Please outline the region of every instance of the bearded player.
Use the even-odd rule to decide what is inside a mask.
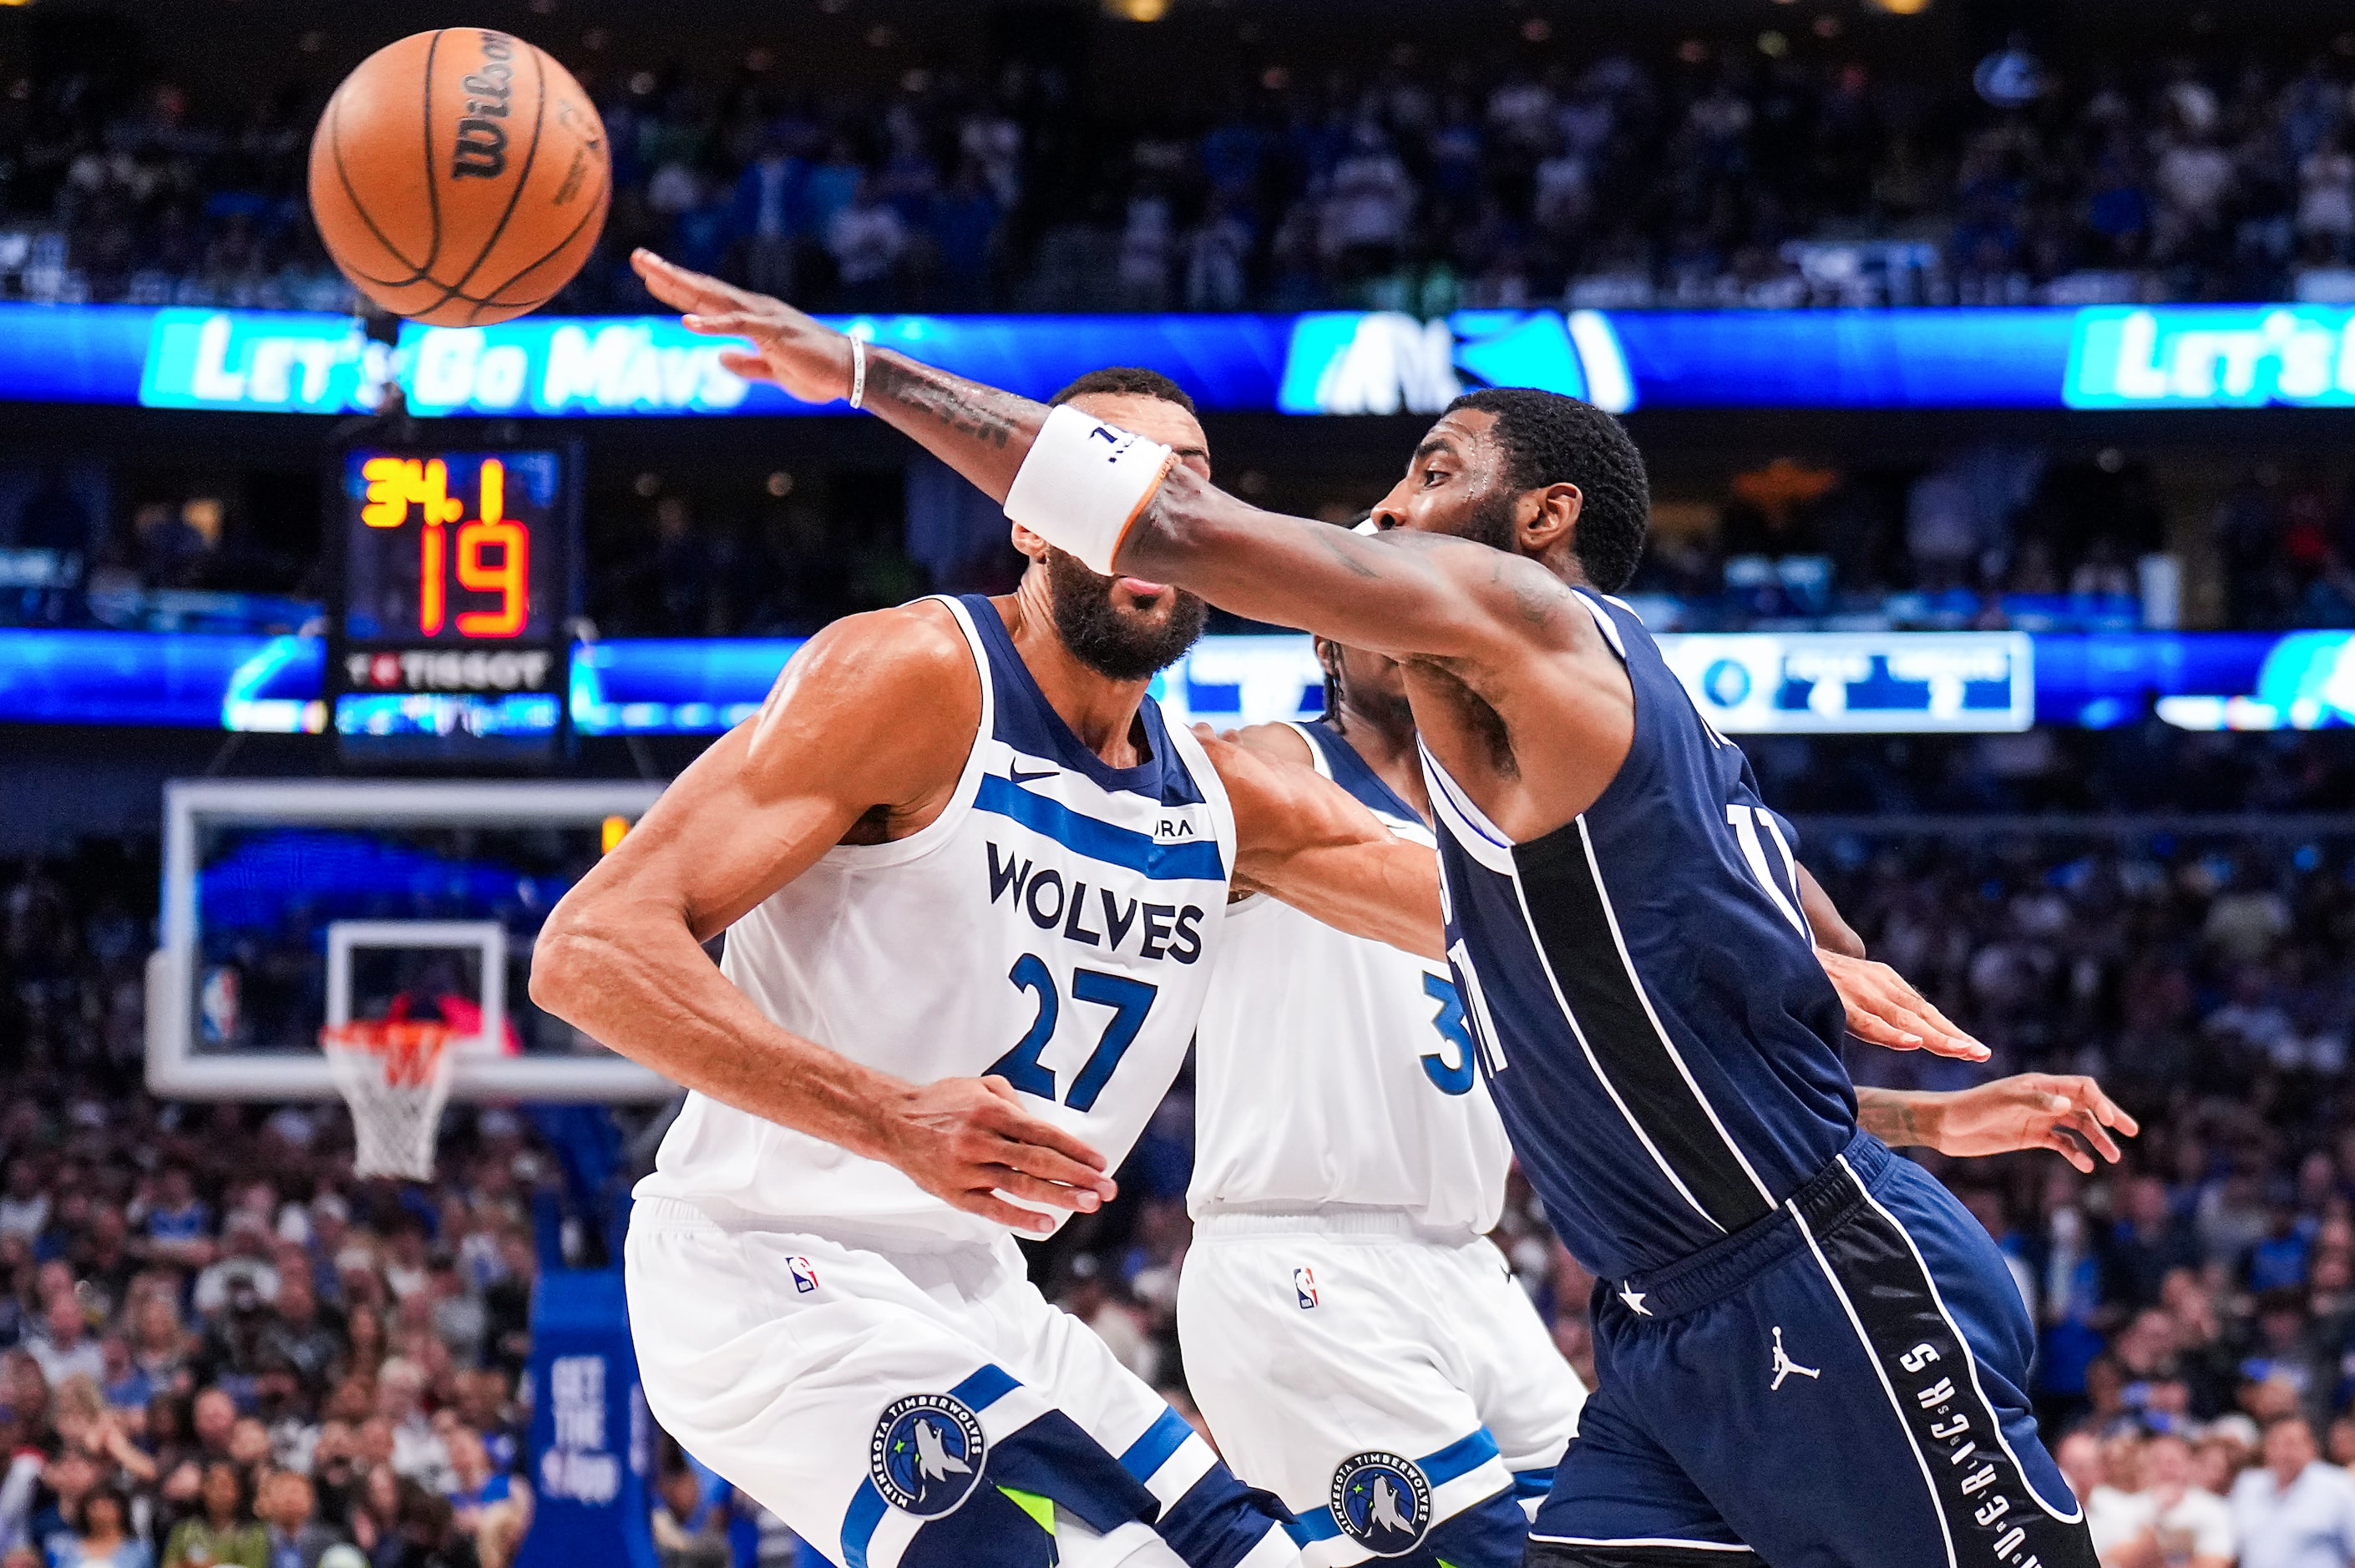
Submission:
[[[1235,903],[1197,1037],[1197,1164],[1188,1202],[1195,1223],[1178,1301],[1188,1383],[1235,1473],[1277,1494],[1295,1513],[1306,1563],[1339,1568],[1377,1557],[1418,1568],[1512,1568],[1522,1561],[1530,1517],[1572,1440],[1585,1393],[1487,1234],[1501,1214],[1510,1159],[1505,1131],[1476,1070],[1477,1047],[1448,967],[1337,930],[1262,895]],[[1432,811],[1401,665],[1387,657],[1320,641],[1327,709],[1318,720],[1254,726],[1229,737],[1281,763],[1315,766],[1403,838],[1432,843]],[[2079,1125],[2104,1159],[2119,1158],[2100,1121],[2073,1122],[2074,1112],[2108,1104],[2091,1079],[2026,1074],[1951,1095],[1859,1088],[1860,1121],[1887,1139],[1964,1155],[2052,1147],[2084,1171],[2094,1162],[2063,1131]],[[1863,946],[1803,869],[1802,906],[1820,947],[1860,959]]]
[[[936,599],[835,623],[794,657],[759,714],[708,750],[552,914],[534,957],[537,1002],[692,1091],[634,1204],[624,1261],[633,1330],[651,1412],[683,1445],[849,1568],[1255,1568],[1296,1559],[1273,1500],[1241,1487],[1180,1417],[1028,1283],[1014,1234],[1040,1235],[1113,1196],[1114,1169],[1179,1070],[1221,937],[1231,874],[1363,935],[1439,950],[1436,863],[1327,782],[1164,724],[1146,684],[1200,630],[1202,601],[1156,582],[1104,578],[1018,529],[1032,565],[1012,596]],[[1200,428],[1179,404],[1083,381],[1073,401],[1203,462]],[[697,944],[726,931],[719,969]]]
[[[1956,1199],[1861,1128],[1842,1061],[1843,1007],[1802,916],[1796,861],[1741,752],[1704,723],[1637,617],[1609,597],[1635,570],[1650,507],[1640,456],[1614,419],[1575,398],[1499,388],[1460,397],[1422,440],[1368,536],[1261,511],[1225,494],[1146,435],[974,384],[837,334],[785,305],[640,257],[641,276],[698,331],[750,340],[721,362],[813,401],[847,397],[902,429],[1007,507],[1009,516],[1094,568],[1178,583],[1235,612],[1391,655],[1402,662],[1446,874],[1448,956],[1494,1101],[1556,1233],[1594,1276],[1598,1392],[1533,1525],[1529,1563],[1557,1568],[1764,1563],[2094,1568],[2084,1520],[2037,1435],[2025,1392],[2033,1330],[2002,1257]]]

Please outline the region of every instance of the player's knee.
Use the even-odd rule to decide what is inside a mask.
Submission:
[[[1753,1552],[1642,1543],[1590,1542],[1575,1544],[1530,1539],[1524,1563],[1526,1568],[1762,1568],[1761,1561]]]

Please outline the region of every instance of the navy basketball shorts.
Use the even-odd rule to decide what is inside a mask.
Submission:
[[[1925,1171],[1862,1135],[1774,1214],[1677,1264],[1636,1278],[1599,1282],[1594,1298],[1598,1385],[1531,1532],[1530,1568],[2096,1568],[2083,1516],[2036,1433],[2025,1391],[2033,1329],[2005,1261],[1973,1217]]]

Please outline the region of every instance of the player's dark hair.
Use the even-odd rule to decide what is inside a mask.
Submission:
[[[1518,493],[1564,482],[1578,486],[1583,500],[1572,547],[1589,584],[1604,593],[1618,592],[1633,576],[1643,549],[1650,506],[1647,478],[1640,452],[1616,418],[1585,400],[1530,388],[1492,387],[1467,392],[1452,400],[1445,412],[1472,409],[1495,415],[1497,437],[1508,457],[1508,483]]]
[[[1322,643],[1320,639],[1318,649],[1323,673],[1324,696],[1323,719],[1337,732],[1343,729],[1343,695],[1338,660],[1326,661],[1322,655]]]
[[[1136,366],[1112,366],[1091,371],[1076,378],[1049,399],[1050,406],[1061,406],[1082,397],[1095,395],[1125,395],[1148,397],[1179,406],[1191,415],[1198,412],[1194,399],[1173,379],[1158,371]]]

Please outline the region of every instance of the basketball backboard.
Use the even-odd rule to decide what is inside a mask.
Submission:
[[[635,822],[660,791],[658,784],[619,782],[394,782],[198,779],[166,785],[161,941],[148,969],[147,1082],[154,1093],[176,1098],[326,1099],[336,1092],[318,1037],[326,1026],[389,1016],[437,1019],[454,1032],[455,1094],[464,1098],[539,1101],[660,1101],[677,1091],[666,1078],[613,1054],[528,1001],[531,945],[553,904]]]

